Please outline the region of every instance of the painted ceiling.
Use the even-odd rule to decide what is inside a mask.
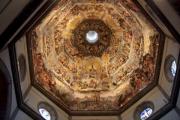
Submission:
[[[52,97],[72,111],[118,111],[147,87],[155,82],[155,75],[158,62],[160,46],[163,46],[160,41],[161,39],[160,34],[154,26],[135,3],[130,0],[61,0],[47,13],[45,17],[36,24],[28,33],[27,38],[30,43],[29,47],[31,55],[30,60],[32,60],[32,69],[34,77],[33,78],[33,82],[46,92],[52,95]],[[86,36],[89,31],[95,31],[98,35],[98,40],[94,43],[90,43],[86,40]]]

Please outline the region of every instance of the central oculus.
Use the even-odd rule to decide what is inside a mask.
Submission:
[[[85,19],[74,29],[72,39],[72,45],[73,45],[77,48],[78,52],[78,55],[83,56],[97,56],[97,57],[101,56],[106,49],[107,49],[110,44],[112,33],[111,29],[101,20],[97,19]]]
[[[86,40],[91,44],[93,44],[97,42],[98,40],[98,33],[95,31],[90,31],[86,33]]]

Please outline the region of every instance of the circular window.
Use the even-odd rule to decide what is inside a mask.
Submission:
[[[153,112],[154,111],[150,108],[147,108],[143,110],[140,114],[140,118],[141,120],[145,120],[150,117],[150,116]]]
[[[173,77],[175,77],[177,68],[175,59],[173,62],[172,60],[171,67],[171,73]]]
[[[18,58],[18,60],[19,72],[21,81],[23,81],[25,79],[26,73],[26,68],[27,70],[26,65],[26,60],[24,56],[24,55],[21,54]]]
[[[141,104],[140,104],[135,111],[135,112],[134,116],[135,120],[145,120],[149,118],[153,113],[154,109],[154,106],[152,102],[145,102]]]
[[[42,102],[44,103],[40,103],[38,107],[39,114],[46,120],[56,120],[56,115],[54,110],[51,106],[46,103]]]
[[[177,68],[177,66],[175,58],[173,56],[169,55],[166,59],[165,62],[165,66],[164,64],[165,68],[164,67],[165,71],[165,75],[168,80],[172,81],[174,78],[176,74]]]
[[[98,40],[98,33],[95,31],[90,31],[86,33],[86,40],[90,43],[92,44],[97,42]]]
[[[51,116],[49,112],[49,111],[44,108],[40,108],[39,111],[40,115],[46,120],[51,120]]]

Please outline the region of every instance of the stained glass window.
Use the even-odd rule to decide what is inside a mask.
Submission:
[[[134,120],[146,120],[153,114],[154,110],[154,104],[150,101],[146,101],[142,103],[136,108],[136,110],[134,112]]]
[[[164,68],[165,66],[165,75],[167,79],[167,80],[171,81],[174,80],[175,74],[176,76],[177,67],[176,60],[174,56],[170,55],[166,57],[165,63]]]
[[[51,116],[48,110],[44,109],[45,108],[40,108],[39,111],[40,115],[46,120],[51,120]]]
[[[171,67],[171,72],[173,77],[175,77],[176,73],[176,70],[177,68],[175,60],[173,62],[172,60]]]
[[[57,116],[56,112],[55,111],[52,106],[51,106],[47,103],[43,102],[39,104],[38,109],[39,112],[42,117],[46,120],[56,120]]]
[[[153,112],[153,109],[149,108],[147,108],[143,110],[140,114],[140,116],[141,120],[145,120],[150,117],[150,116]]]

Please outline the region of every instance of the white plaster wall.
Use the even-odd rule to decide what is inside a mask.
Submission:
[[[18,58],[22,53],[25,57],[26,61],[26,69],[27,67],[26,71],[27,69],[25,79],[24,81],[20,80],[21,82],[21,87],[23,96],[24,94],[30,85],[31,81],[30,80],[29,65],[28,62],[29,64],[28,60],[27,47],[26,40],[26,36],[24,36],[19,40],[17,41],[15,45],[16,49],[17,60]],[[19,67],[19,66],[22,64],[19,64],[18,69]]]
[[[154,112],[155,112],[165,105],[167,104],[167,100],[156,86],[155,88],[148,93],[142,98],[133,105],[131,107],[121,114],[121,116],[122,120],[133,120],[134,118],[134,114],[135,110],[137,107],[137,106],[146,101],[151,101],[154,105]]]
[[[12,0],[8,5],[4,11],[0,14],[0,36],[5,30],[13,21],[23,10],[30,1],[31,3],[31,0]],[[22,29],[30,20],[42,7],[48,0],[43,0],[41,4],[39,5],[37,9],[34,9],[34,12],[30,15],[29,16],[27,19],[16,31],[7,42],[5,46],[6,48],[7,46],[13,39]]]
[[[174,109],[169,112],[164,116],[159,120],[180,120],[180,117]]]
[[[0,55],[1,61],[2,59],[9,71],[12,82],[12,91],[11,106],[10,117],[8,118],[11,118],[14,114],[16,110],[17,106],[16,96],[15,92],[14,83],[12,75],[10,60],[9,54],[9,50],[8,49],[4,49],[6,50],[0,52]],[[18,110],[17,114],[13,117],[15,117],[14,120],[32,120],[31,117],[30,117],[20,110]]]
[[[18,111],[14,119],[15,120],[34,120],[23,112],[24,111],[19,110]]]
[[[0,22],[0,27],[1,25],[0,30],[0,35],[8,26],[16,17],[23,9],[30,1],[31,0],[12,0],[6,8],[7,9],[3,9],[5,10],[0,14],[0,19],[1,17]]]
[[[18,15],[31,0],[11,0],[8,5],[0,15],[0,36],[3,32]],[[8,48],[4,48],[4,49],[0,51],[0,57],[5,63],[7,67],[10,72],[10,73],[12,80],[13,81],[11,69],[9,54]],[[12,99],[10,115],[11,116],[13,115],[16,109],[17,105],[16,97],[14,87],[14,83],[12,86]],[[30,120],[30,117],[29,117],[24,113],[21,111],[19,111],[15,119],[18,120]],[[1,0],[0,3],[0,8],[2,11],[2,9],[7,2],[7,0]],[[44,0],[42,4],[39,7],[29,18],[33,16],[37,11],[47,0]],[[27,88],[27,83],[23,83],[26,85],[23,85],[23,89]],[[13,39],[14,36],[13,35],[11,39]],[[20,51],[23,51],[23,49],[20,49]],[[16,31],[17,33],[20,29]],[[25,23],[27,23],[28,19]]]
[[[169,97],[171,94],[171,93],[173,85],[173,81],[171,82],[168,80],[167,79],[165,76],[165,74],[166,74],[164,69],[165,61],[166,57],[170,55],[174,56],[176,60],[177,63],[178,61],[177,62],[179,54],[180,49],[180,45],[178,43],[171,39],[166,37],[166,40],[164,48],[163,59],[161,66],[161,72],[159,78],[159,84],[164,90],[167,94]]]
[[[3,12],[3,8],[4,10],[10,1],[11,3],[11,0],[0,0],[0,13]]]
[[[25,99],[25,103],[35,111],[38,113],[39,113],[38,110],[38,104],[41,102],[46,102],[54,108],[56,113],[57,113],[57,120],[69,120],[69,115],[62,110],[56,105],[41,93],[36,89],[37,88],[32,87],[28,95]]]
[[[179,25],[180,21],[180,16],[178,16],[178,15],[169,3],[168,0],[153,0],[155,3],[166,17],[171,23],[176,30],[180,33],[180,23]]]
[[[54,104],[47,98],[41,93],[34,88],[31,88],[31,89],[26,97],[27,98],[24,98],[25,103],[35,111],[38,113],[38,109],[37,107],[40,102],[46,102],[53,106],[53,107],[56,111],[58,115],[58,120],[68,120],[69,116],[67,114]],[[26,42],[26,38],[24,35],[20,40],[16,42],[16,49],[17,57],[21,54],[23,54],[26,58],[27,71],[25,79],[22,83],[21,81],[21,87],[23,95],[25,93],[27,89],[30,84],[31,80],[30,82],[30,77],[28,61],[27,46]]]
[[[137,0],[144,9],[153,20],[157,22],[156,23],[163,32],[167,35],[171,37],[172,37],[172,35],[166,27],[159,18],[156,14],[155,11],[152,10],[146,2],[145,0]]]

